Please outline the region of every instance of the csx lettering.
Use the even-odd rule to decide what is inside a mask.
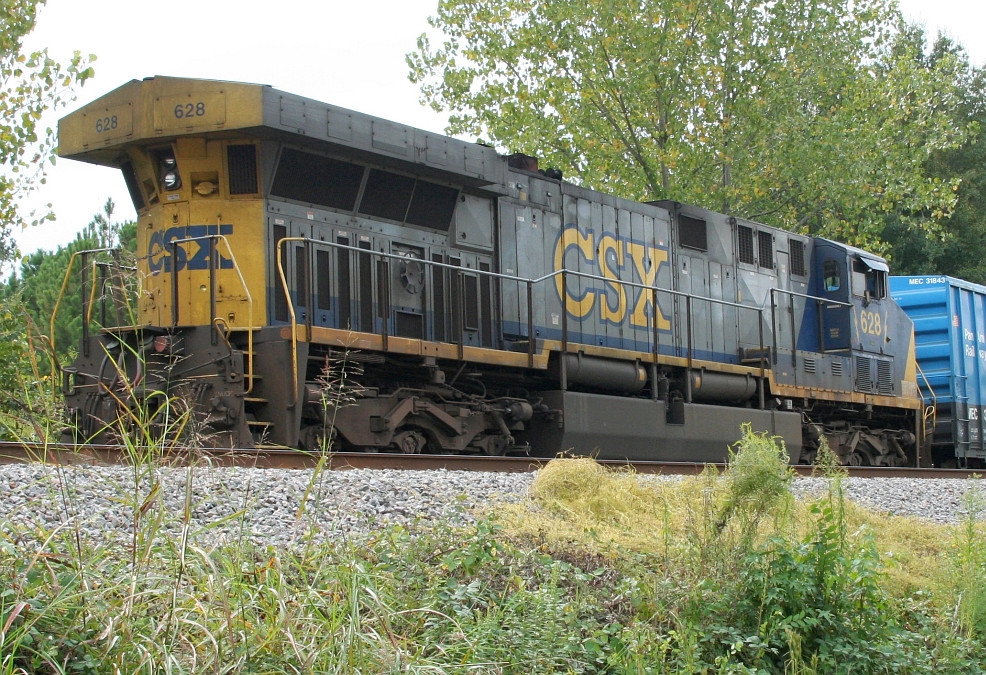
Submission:
[[[581,268],[598,266],[599,271],[593,275],[607,279],[600,288],[594,285],[595,280],[584,279],[574,285],[583,287],[581,293],[572,293],[572,281],[566,289],[559,274],[555,279],[556,292],[570,316],[580,320],[586,319],[597,308],[601,322],[620,324],[628,320],[633,327],[651,327],[650,317],[656,315],[657,329],[670,330],[670,322],[659,306],[654,312],[651,292],[640,288],[627,286],[621,281],[631,281],[649,287],[655,286],[659,268],[668,262],[667,248],[660,248],[626,238],[619,238],[609,232],[580,231],[578,227],[570,224],[563,228],[555,245],[554,258],[554,270],[564,269],[566,257],[573,252],[586,263],[575,267]]]
[[[209,268],[209,240],[204,238],[213,235],[231,235],[233,231],[233,224],[221,225],[193,225],[185,227],[176,227],[163,231],[157,231],[152,234],[148,244],[147,255],[149,271],[169,273],[173,271],[192,270],[205,270]],[[219,254],[218,269],[233,269],[233,262]],[[196,241],[186,242],[172,246],[172,240],[196,239]]]
[[[883,334],[883,322],[880,313],[864,310],[860,312],[860,328],[863,333],[878,336]]]

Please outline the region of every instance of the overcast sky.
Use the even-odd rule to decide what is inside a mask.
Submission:
[[[58,117],[133,79],[166,75],[258,83],[436,132],[443,131],[445,117],[419,104],[418,88],[408,81],[404,55],[415,48],[417,36],[428,30],[427,17],[435,12],[438,0],[280,0],[262,5],[232,0],[165,0],[159,3],[130,0],[47,0],[27,48],[46,46],[53,57],[65,63],[73,50],[97,54],[96,77],[78,92],[78,100],[59,113]],[[135,218],[120,172],[61,159],[48,173],[48,183],[39,191],[37,202],[53,204],[58,221],[16,235],[23,253],[69,242],[111,196],[117,205],[116,219],[121,221]],[[981,0],[900,0],[906,17],[925,25],[932,36],[942,30],[966,47],[974,64],[986,63],[986,4]]]

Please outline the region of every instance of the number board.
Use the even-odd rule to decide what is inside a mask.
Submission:
[[[154,109],[154,125],[156,130],[185,130],[191,128],[207,126],[213,127],[224,124],[226,120],[225,94],[221,92],[203,93],[161,97],[156,99]]]
[[[104,142],[121,138],[131,135],[133,131],[132,106],[129,102],[121,105],[109,107],[104,109],[85,113],[83,118],[86,131],[85,136],[89,142]]]

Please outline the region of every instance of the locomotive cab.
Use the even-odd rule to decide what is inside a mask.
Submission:
[[[798,347],[807,353],[795,361],[796,380],[805,388],[806,444],[809,454],[817,450],[819,437],[825,436],[830,447],[848,464],[901,465],[917,463],[918,416],[900,409],[918,410],[921,403],[916,399],[913,324],[888,294],[888,265],[883,258],[851,246],[817,238],[813,250],[814,281],[811,290],[815,300],[806,302],[804,319]],[[833,403],[821,402],[818,393],[827,389],[838,391]]]

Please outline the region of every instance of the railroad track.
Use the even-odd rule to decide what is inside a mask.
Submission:
[[[195,463],[219,466],[279,469],[311,469],[323,461],[326,467],[334,470],[365,469],[443,470],[505,472],[532,472],[544,466],[550,458],[469,456],[463,455],[415,455],[380,453],[333,453],[324,455],[280,448],[267,448],[258,450],[216,450],[174,451],[156,459],[163,463],[179,466]],[[132,462],[134,453],[118,446],[76,446],[57,444],[35,444],[0,442],[0,464],[39,462],[61,465],[118,465]],[[983,474],[983,470],[921,468],[846,467],[851,477],[939,478],[964,479]],[[700,473],[708,465],[688,462],[631,462],[615,460],[599,460],[600,464],[610,467],[627,467],[639,473],[689,475]],[[795,466],[798,475],[811,475],[815,468],[808,466]],[[716,464],[720,471],[725,465]]]

